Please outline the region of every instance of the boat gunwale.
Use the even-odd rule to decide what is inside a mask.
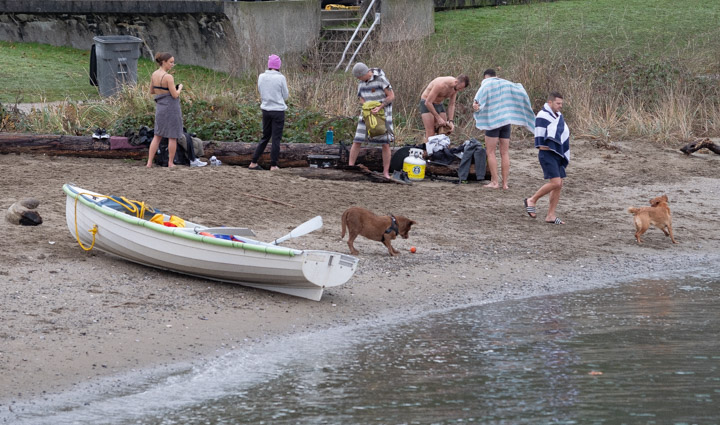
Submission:
[[[164,226],[147,220],[132,216],[123,212],[107,208],[92,201],[81,195],[86,194],[90,196],[108,196],[80,188],[74,185],[67,183],[63,185],[63,190],[67,196],[80,201],[84,205],[107,216],[118,219],[128,224],[146,228],[153,231],[202,243],[245,250],[274,255],[293,257],[304,252],[290,248],[278,246],[270,246],[247,243],[212,237],[197,234],[189,231],[184,228],[176,228]],[[82,192],[75,192],[71,187],[84,191]]]

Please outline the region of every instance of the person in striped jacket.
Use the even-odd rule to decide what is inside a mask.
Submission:
[[[382,145],[383,176],[387,179],[392,179],[389,173],[391,157],[391,149],[389,143],[394,140],[392,117],[392,103],[395,97],[393,89],[383,70],[379,68],[368,68],[364,63],[358,62],[353,67],[353,76],[359,80],[358,87],[358,98],[361,105],[369,101],[378,101],[382,104],[373,110],[373,114],[377,113],[380,109],[384,109],[387,133],[371,139],[368,135],[366,125],[361,114],[349,155],[348,165],[354,166],[360,150],[361,143],[366,142]]]
[[[561,110],[563,106],[563,96],[558,92],[551,92],[546,103],[538,113],[535,120],[535,146],[538,150],[538,159],[543,171],[544,179],[548,180],[533,196],[524,200],[524,204],[527,213],[532,219],[537,217],[536,205],[540,198],[549,194],[549,204],[545,219],[545,223],[556,224],[565,224],[556,214],[556,208],[559,202],[563,181],[566,176],[565,170],[570,161],[570,131],[564,120]]]

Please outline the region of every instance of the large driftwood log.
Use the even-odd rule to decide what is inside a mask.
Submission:
[[[110,142],[106,139],[93,139],[92,137],[80,136],[48,135],[42,135],[11,133],[0,133],[0,154],[17,153],[44,154],[54,156],[66,156],[108,158],[129,158],[138,159],[147,157],[147,147],[140,150],[110,150]]]
[[[711,140],[706,138],[702,140],[698,140],[692,143],[690,143],[682,147],[680,150],[687,155],[688,155],[701,149],[706,148],[715,153],[720,155],[720,145],[714,144]]]
[[[0,154],[16,153],[25,154],[44,154],[54,156],[67,156],[118,159],[126,158],[139,160],[147,158],[147,146],[141,146],[136,149],[112,149],[108,139],[94,139],[88,136],[41,135],[12,133],[0,133]],[[349,146],[320,144],[290,144],[282,143],[279,164],[280,168],[308,167],[307,155],[340,155],[340,164],[347,164]],[[215,156],[225,164],[244,166],[250,165],[257,143],[203,141],[204,157]],[[374,171],[382,171],[381,149],[377,147],[362,147],[359,152],[357,163],[362,164]],[[431,175],[456,177],[459,163],[457,162],[449,166],[427,165],[426,174]],[[270,163],[269,147],[261,158],[260,163]],[[474,178],[474,168],[471,167],[470,178]]]

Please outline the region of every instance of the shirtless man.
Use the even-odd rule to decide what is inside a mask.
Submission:
[[[462,74],[456,78],[451,76],[439,77],[431,81],[422,94],[419,106],[424,127],[426,139],[436,134],[436,128],[445,125],[449,125],[451,132],[454,128],[454,123],[453,118],[457,93],[465,88],[469,85],[469,79],[466,75]],[[443,103],[445,99],[450,99],[446,113]]]

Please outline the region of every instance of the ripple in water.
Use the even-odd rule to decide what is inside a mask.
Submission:
[[[189,423],[228,424],[389,424],[471,423],[506,424],[543,423],[717,423],[720,416],[720,280],[698,277],[675,280],[646,280],[611,288],[486,305],[430,315],[394,326],[369,329],[336,329],[325,333],[299,337],[226,358],[211,367],[176,376],[141,392],[104,400],[54,416],[52,423],[91,423],[103,414],[103,423],[184,424]]]

